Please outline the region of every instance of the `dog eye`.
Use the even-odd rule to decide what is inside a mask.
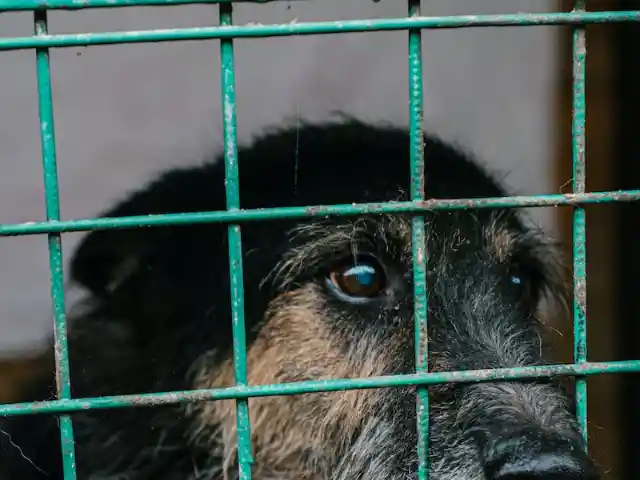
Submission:
[[[534,300],[534,293],[532,283],[532,274],[528,269],[521,265],[516,268],[512,268],[508,277],[509,281],[517,291],[521,300],[525,302],[530,302]]]
[[[373,298],[379,295],[384,289],[386,280],[384,270],[378,261],[374,258],[370,256],[361,256],[339,265],[330,271],[328,281],[333,290],[340,294],[348,300],[355,301],[365,301]]]
[[[527,292],[528,282],[527,278],[525,276],[524,272],[515,269],[509,273],[509,281],[513,286],[520,294],[524,294]]]

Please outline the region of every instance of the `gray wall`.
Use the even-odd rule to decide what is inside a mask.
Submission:
[[[65,219],[91,216],[162,168],[198,162],[221,143],[218,42],[210,41],[60,49],[51,53],[62,213]],[[551,123],[556,44],[555,27],[429,31],[424,34],[426,126],[446,138],[475,150],[491,167],[505,171],[509,187],[523,194],[549,192],[557,188],[549,181],[553,138]],[[239,134],[242,141],[261,128],[285,117],[325,118],[336,109],[368,119],[407,123],[406,32],[237,41],[237,77]],[[34,52],[0,52],[0,137],[2,169],[0,175],[0,223],[44,219]],[[46,240],[42,235],[0,239],[0,350],[15,349],[47,336],[51,326]],[[215,6],[192,6],[167,9],[138,9],[50,13],[50,30],[53,34],[212,25],[218,20]],[[407,11],[404,0],[313,0],[309,2],[285,2],[263,6],[241,5],[236,8],[237,23],[261,23],[402,16]],[[554,0],[424,0],[424,12],[429,15],[552,11]],[[0,14],[0,36],[31,35],[32,25],[29,13]],[[79,235],[64,235],[64,250],[68,257]],[[551,223],[549,213],[535,215],[538,222]]]

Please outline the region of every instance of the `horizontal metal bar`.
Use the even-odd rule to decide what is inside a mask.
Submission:
[[[336,391],[399,387],[418,385],[432,385],[448,383],[476,383],[500,380],[505,381],[510,380],[606,374],[633,373],[640,372],[640,360],[611,362],[590,362],[578,364],[571,364],[449,372],[438,372],[382,376],[365,378],[306,381],[277,384],[256,385],[186,391],[167,392],[150,394],[110,396],[0,405],[0,416],[15,416],[42,413],[66,413],[100,409],[140,407],[203,401],[303,394]]]
[[[412,29],[445,29],[469,27],[498,26],[522,26],[629,22],[640,21],[640,11],[620,11],[618,12],[581,12],[530,14],[476,15],[432,17],[423,17],[294,23],[271,25],[256,25],[204,27],[99,33],[65,34],[41,36],[0,38],[0,50],[14,50],[41,47],[57,48],[112,44],[238,38],[253,38],[283,36],[403,30]],[[15,1],[1,0],[10,6]],[[106,1],[104,0],[86,0],[90,1]]]
[[[576,194],[556,194],[528,196],[495,197],[475,199],[433,199],[421,201],[352,204],[273,208],[157,215],[86,219],[60,221],[30,222],[15,224],[0,224],[0,236],[11,236],[66,232],[170,226],[210,223],[236,223],[252,221],[261,221],[291,218],[291,219],[380,214],[387,213],[417,213],[433,211],[562,206],[636,201],[640,200],[640,190],[625,190]]]

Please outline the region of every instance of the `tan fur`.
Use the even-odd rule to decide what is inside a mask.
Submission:
[[[326,327],[322,297],[312,285],[280,296],[273,301],[267,312],[268,322],[248,351],[248,380],[251,385],[280,383],[292,381],[376,376],[384,374],[390,362],[388,357],[394,349],[383,349],[373,344],[373,339],[364,336],[359,339],[336,338]],[[254,472],[257,478],[270,478],[277,470],[285,473],[287,478],[313,479],[321,477],[327,441],[337,456],[346,448],[364,420],[382,400],[381,390],[352,390],[344,392],[332,392],[291,396],[251,398],[249,404],[255,463]],[[235,400],[203,403],[195,413],[202,428],[196,435],[198,442],[211,442],[214,448],[217,441],[222,441],[226,471],[232,467],[236,454],[236,429]],[[233,385],[233,366],[230,360],[216,369],[205,361],[196,380],[196,388],[212,388]],[[212,433],[212,427],[217,425],[220,431]],[[300,446],[307,446],[307,451],[300,451]],[[268,465],[269,471],[263,469]]]
[[[516,239],[511,231],[507,227],[496,220],[485,231],[487,245],[491,248],[500,263],[507,263],[511,257],[513,252]]]

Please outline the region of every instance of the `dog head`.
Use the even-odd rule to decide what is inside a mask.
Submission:
[[[415,361],[412,216],[406,214],[373,214],[365,216],[275,220],[242,224],[248,381],[253,385],[414,373]],[[234,382],[227,227],[218,223],[90,233],[72,259],[72,277],[92,293],[92,310],[71,322],[72,353],[88,365],[79,375],[91,394],[130,393],[176,388],[211,388],[231,386]],[[551,243],[541,234],[524,226],[513,210],[431,211],[424,214],[426,232],[428,329],[425,333],[431,372],[538,365],[544,363],[542,306],[551,309],[563,300],[563,275]],[[255,478],[399,480],[417,478],[416,388],[403,387],[253,398],[249,401]],[[438,480],[594,479],[596,474],[585,453],[564,392],[546,381],[439,385],[430,387],[430,478]],[[409,200],[409,137],[404,130],[352,122],[310,126],[272,131],[239,150],[241,208],[287,207]],[[171,171],[107,212],[106,217],[224,210],[225,202],[223,161],[211,165]],[[189,445],[206,455],[201,469],[211,475],[193,478],[234,478],[237,465],[235,401],[187,404],[181,418]],[[473,198],[505,196],[499,184],[469,156],[434,138],[425,137],[426,193],[428,198]]]

